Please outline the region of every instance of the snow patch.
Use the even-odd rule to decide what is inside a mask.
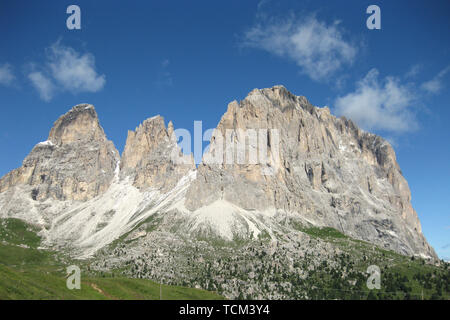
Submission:
[[[40,142],[35,146],[54,146],[53,142],[49,141],[51,140],[45,140],[47,141]]]

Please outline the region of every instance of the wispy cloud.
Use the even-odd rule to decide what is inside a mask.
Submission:
[[[426,91],[434,94],[438,93],[442,90],[444,77],[450,72],[450,66],[448,66],[442,70],[432,79],[423,83],[421,87]]]
[[[161,63],[161,69],[158,75],[156,82],[155,82],[157,86],[161,87],[172,86],[173,84],[173,80],[171,72],[168,69],[170,64],[170,60],[168,59],[164,59]]]
[[[34,65],[32,72],[28,73],[28,78],[39,93],[41,98],[46,101],[50,101],[53,97],[55,93],[59,91],[63,92],[67,91],[74,94],[82,92],[96,92],[102,89],[106,83],[105,75],[100,75],[96,70],[94,56],[90,53],[80,53],[70,47],[64,46],[58,41],[46,49],[46,61],[40,65]]]
[[[379,71],[373,68],[362,80],[357,83],[355,91],[343,96],[337,98],[335,102],[336,110],[339,115],[343,115],[353,120],[366,130],[382,130],[394,132],[402,132],[411,131],[417,129],[418,124],[411,109],[415,100],[415,96],[413,91],[409,86],[401,84],[399,79],[391,76],[379,81]]]
[[[416,65],[411,66],[407,73],[405,74],[405,78],[414,78],[419,74],[422,69],[422,66],[419,64],[414,64]]]
[[[8,86],[12,84],[15,79],[15,77],[13,73],[12,66],[8,63],[6,63],[0,66],[0,84],[3,85]]]
[[[242,41],[242,46],[247,47],[261,49],[278,56],[289,59],[297,64],[302,72],[306,74],[314,80],[323,80],[331,76],[344,65],[350,64],[354,61],[357,51],[357,47],[350,42],[344,39],[344,30],[337,21],[331,24],[326,23],[318,20],[312,16],[299,18],[291,17],[278,20],[268,18],[264,15],[258,14],[259,22],[251,28],[245,32]]]
[[[29,79],[38,92],[42,100],[47,101],[47,102],[51,100],[53,96],[55,88],[55,87],[51,80],[40,72],[36,71],[31,73],[27,75]]]

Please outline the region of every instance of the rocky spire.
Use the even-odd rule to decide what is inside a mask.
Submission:
[[[97,114],[93,105],[87,104],[79,104],[74,107],[68,112],[62,116],[55,122],[53,127],[50,132],[48,140],[54,144],[59,146],[64,144],[68,144],[83,140],[88,141],[105,141],[106,137],[102,128],[99,123]]]
[[[31,187],[30,198],[41,201],[50,198],[61,200],[88,200],[102,193],[107,190],[112,181],[119,158],[118,153],[112,142],[108,141],[100,124],[94,106],[86,104],[82,104],[74,107],[56,121],[50,132],[48,140],[37,144],[23,162],[21,167],[9,173],[0,180],[0,193],[14,186],[23,184]]]
[[[172,122],[169,123],[168,128],[165,127],[164,118],[158,115],[146,120],[133,131],[129,131],[121,162],[121,178],[131,177],[133,180],[133,185],[141,189],[151,187],[164,192],[169,190],[175,186],[177,182],[191,170],[195,170],[195,165],[192,157],[182,155],[174,135],[174,131]],[[174,155],[187,158],[184,163],[177,163],[174,159]]]

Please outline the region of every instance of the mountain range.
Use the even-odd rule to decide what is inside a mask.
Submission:
[[[231,275],[241,268],[236,257],[246,254],[245,262],[256,261],[259,252],[268,257],[272,267],[279,262],[302,279],[307,273],[295,261],[333,261],[345,252],[341,247],[313,236],[320,230],[367,244],[374,250],[385,250],[409,257],[413,256],[432,262],[439,261],[436,254],[423,235],[417,214],[412,206],[410,189],[396,160],[394,149],[384,138],[360,129],[350,119],[334,117],[328,108],[314,107],[304,96],[296,96],[282,86],[252,90],[244,100],[231,102],[212,135],[208,151],[204,154],[202,163],[196,166],[193,156],[181,150],[172,121],[166,125],[161,115],[144,120],[134,131],[129,131],[122,156],[107,138],[94,107],[89,104],[81,104],[74,107],[55,122],[46,141],[36,144],[21,166],[0,178],[0,218],[17,218],[37,227],[42,238],[42,247],[65,252],[81,261],[90,261],[92,268],[107,270],[136,264],[129,270],[131,276],[165,279],[167,283],[188,284],[208,289],[220,287],[227,297],[239,297],[239,285]],[[247,146],[247,151],[263,146],[266,161],[249,161],[250,153],[243,153],[243,161],[237,161],[239,145]],[[259,297],[276,298],[289,296],[283,288],[269,288]],[[246,272],[249,282],[259,277],[253,263]],[[196,278],[199,273],[208,277],[212,272],[213,284],[203,282]],[[264,285],[258,284],[248,292],[255,294]],[[230,273],[228,279],[218,273],[221,269]],[[261,132],[254,141],[250,137],[253,132]]]

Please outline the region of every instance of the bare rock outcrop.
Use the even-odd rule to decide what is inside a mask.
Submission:
[[[389,143],[380,137],[359,129],[351,120],[333,117],[328,108],[318,108],[310,104],[305,97],[297,97],[280,85],[267,89],[254,89],[243,101],[230,103],[212,138],[209,152],[213,154],[217,150],[224,150],[222,163],[211,163],[205,160],[198,167],[197,179],[191,184],[186,197],[185,205],[191,212],[219,200],[224,200],[247,210],[263,212],[271,208],[278,212],[296,213],[301,220],[317,225],[333,227],[350,236],[379,244],[404,254],[420,253],[424,255],[437,257],[423,236],[419,220],[410,202],[411,198],[409,187],[401,172],[396,160],[395,153]],[[249,151],[257,147],[251,143],[249,131],[267,129],[267,135],[258,135],[258,147],[263,143],[267,161],[249,162]],[[245,163],[236,161],[238,143],[246,143]],[[230,141],[235,143],[233,150],[225,144]],[[234,162],[227,162],[227,158],[234,158]],[[215,156],[208,154],[203,159]]]
[[[172,122],[171,121],[166,129],[163,117],[159,116],[155,116],[146,120],[133,131],[129,131],[120,166],[122,178],[131,176],[133,180],[133,185],[139,189],[143,189],[151,187],[159,190],[162,192],[166,192],[175,187],[178,181],[191,170],[195,170],[195,164],[192,156],[183,155],[178,145],[174,131]],[[177,157],[184,158],[185,161],[176,161]]]
[[[0,193],[20,184],[32,186],[31,196],[33,200],[42,201],[49,198],[60,200],[78,200],[85,201],[93,198],[105,192],[109,187],[115,175],[119,159],[119,155],[112,142],[107,139],[103,130],[99,123],[97,113],[92,105],[81,104],[74,107],[67,113],[58,119],[51,130],[47,141],[39,143],[33,148],[31,152],[25,159],[21,167],[10,172],[0,180]]]

